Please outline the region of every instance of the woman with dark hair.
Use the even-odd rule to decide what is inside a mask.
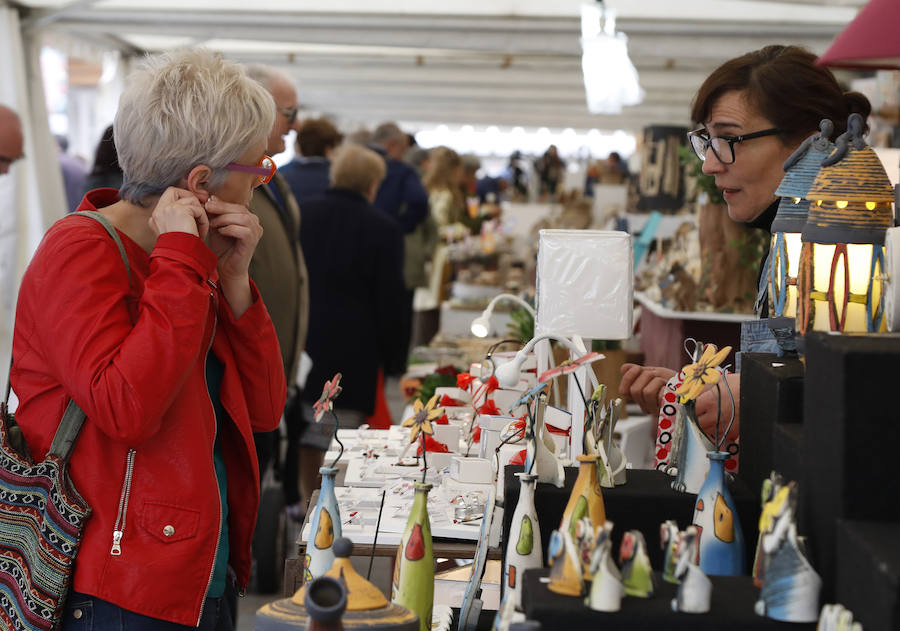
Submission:
[[[95,151],[95,157],[92,169],[85,180],[85,188],[84,193],[99,188],[113,188],[118,190],[121,186],[123,181],[123,173],[118,161],[118,156],[114,139],[113,125],[109,125],[104,131]]]
[[[866,119],[872,108],[865,96],[857,92],[845,92],[828,69],[816,65],[816,56],[805,49],[794,46],[771,45],[725,62],[706,79],[694,99],[692,117],[701,127],[689,133],[691,145],[703,163],[702,172],[715,177],[716,187],[721,188],[731,219],[769,231],[779,204],[774,193],[784,175],[783,164],[805,138],[818,131],[820,120],[827,118],[834,123],[835,136],[845,132],[849,114],[859,113]],[[676,372],[677,367],[652,367],[624,364],[620,390],[641,406],[645,413],[658,414],[664,385]],[[712,434],[718,416],[715,392],[708,391],[698,398],[696,409],[701,426]],[[739,401],[739,374],[729,375],[729,385]],[[730,439],[738,435],[740,410],[736,410]],[[723,401],[722,418],[730,418],[730,403],[727,397]]]

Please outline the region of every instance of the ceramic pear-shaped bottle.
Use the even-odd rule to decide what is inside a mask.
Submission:
[[[321,475],[321,486],[317,503],[313,510],[309,538],[306,549],[304,576],[304,583],[325,574],[331,567],[334,561],[333,543],[335,539],[342,536],[341,521],[337,499],[335,495],[335,477],[338,469],[329,467],[321,467],[319,471]]]
[[[538,476],[536,474],[518,473],[520,484],[519,499],[512,517],[505,559],[503,589],[507,593],[506,598],[513,598],[516,608],[521,610],[521,587],[524,570],[543,567],[543,555],[540,530],[534,503],[535,484]]]
[[[578,455],[576,459],[580,462],[579,471],[568,502],[564,510],[559,527],[559,532],[568,531],[571,537],[575,539],[574,527],[577,522],[584,517],[589,517],[595,530],[606,522],[605,507],[600,482],[597,473],[598,460],[599,456],[595,455]],[[590,580],[588,563],[583,563],[582,570],[586,580]]]
[[[429,483],[416,482],[414,499],[410,514],[395,561],[392,601],[413,611],[418,615],[421,631],[429,631],[431,627],[434,592],[434,562],[430,524],[427,509],[427,493],[433,486]]]
[[[725,479],[724,462],[730,455],[726,452],[710,451],[707,455],[709,462],[709,471],[697,496],[692,523],[698,527],[700,534],[698,567],[707,575],[721,575],[734,576],[743,575],[745,571],[744,541],[735,503],[728,489]]]

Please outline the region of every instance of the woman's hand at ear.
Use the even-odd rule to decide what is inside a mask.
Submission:
[[[201,202],[194,193],[184,189],[173,187],[169,187],[164,191],[154,209],[149,220],[149,225],[158,235],[170,232],[182,232],[192,234],[204,240],[209,230],[209,220]]]
[[[206,203],[206,211],[210,216],[208,245],[218,258],[218,269],[223,291],[236,318],[240,317],[252,303],[249,281],[249,265],[254,252],[263,232],[257,216],[250,212],[246,206],[223,201],[212,195]]]

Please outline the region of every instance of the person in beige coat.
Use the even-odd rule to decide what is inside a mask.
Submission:
[[[300,357],[305,346],[309,315],[309,286],[307,270],[299,239],[300,229],[300,210],[288,182],[277,172],[270,182],[257,188],[249,206],[250,211],[257,215],[264,231],[250,265],[250,274],[256,283],[275,327],[281,349],[288,388],[285,416],[287,436],[283,481],[286,504],[291,515],[300,513],[300,486],[305,486],[304,482],[315,485],[316,471],[306,475],[299,473],[304,459],[300,455],[299,438],[302,429],[297,374]],[[296,119],[298,108],[297,92],[289,78],[276,69],[252,63],[247,66],[247,73],[270,92],[275,102],[276,112],[274,125],[268,140],[267,155],[275,155],[285,150],[284,139]],[[257,452],[262,476],[277,446],[277,431],[270,435],[256,435]]]

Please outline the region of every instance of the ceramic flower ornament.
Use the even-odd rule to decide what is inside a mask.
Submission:
[[[414,443],[422,432],[428,435],[433,435],[434,432],[432,422],[441,417],[444,413],[444,409],[436,407],[439,397],[435,394],[424,406],[421,401],[417,399],[414,403],[413,415],[402,422],[402,427],[411,427],[410,443]]]
[[[331,380],[326,382],[319,399],[315,402],[313,407],[315,416],[314,415],[315,422],[320,422],[325,413],[333,410],[333,400],[341,393],[342,389],[339,384],[342,377],[342,373],[337,373]]]
[[[685,376],[684,381],[676,391],[682,404],[695,400],[701,393],[707,385],[714,385],[720,381],[721,374],[717,367],[731,351],[731,347],[727,346],[720,350],[713,344],[707,344],[704,348],[702,355],[697,362],[684,367],[683,371]]]

